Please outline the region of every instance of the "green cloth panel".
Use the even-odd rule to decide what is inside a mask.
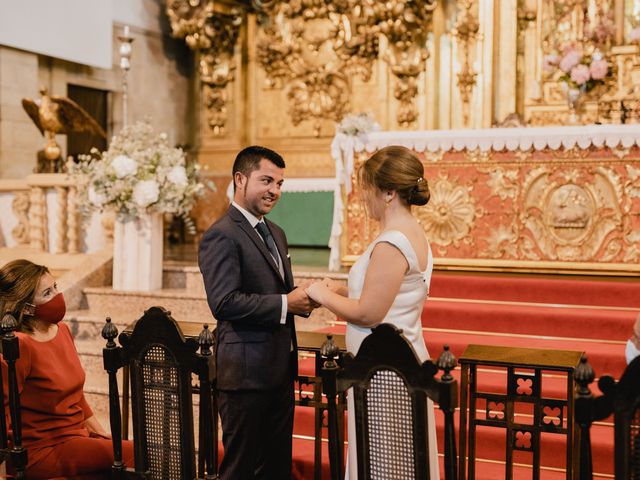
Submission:
[[[276,206],[269,214],[268,218],[280,226],[285,232],[290,246],[327,247],[330,237],[333,218],[333,204],[334,200],[332,191],[321,191],[317,192],[283,192]]]

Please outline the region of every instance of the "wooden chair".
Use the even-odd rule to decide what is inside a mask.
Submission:
[[[6,414],[0,415],[0,463],[8,461],[13,470],[13,478],[20,479],[25,478],[24,474],[28,459],[27,452],[22,446],[22,441],[20,403],[16,372],[16,362],[20,356],[18,339],[15,334],[17,323],[15,317],[9,313],[5,313],[0,322],[0,331],[2,335],[2,355],[7,365],[8,378],[6,382],[8,386],[6,393],[4,388],[5,382],[1,368],[0,371],[0,387],[2,391],[2,398],[4,407],[8,404],[11,424],[11,446],[9,446],[9,438]],[[1,312],[5,308],[0,308]]]
[[[152,307],[135,323],[131,332],[124,332],[119,336],[120,348],[113,342],[118,333],[108,317],[102,333],[108,344],[103,350],[104,365],[109,375],[109,396],[110,420],[114,452],[113,478],[136,478],[174,480],[202,478],[217,479],[217,446],[214,440],[214,430],[212,383],[214,378],[214,357],[211,350],[215,338],[206,324],[197,339],[185,338],[180,328],[169,312],[160,307]],[[128,366],[130,371],[135,469],[126,469],[122,462],[121,414],[116,373],[123,366]],[[192,373],[198,375],[200,400],[199,419],[200,434],[197,472],[194,434]]]
[[[595,374],[584,355],[575,373],[576,388],[575,413],[580,435],[579,476],[580,480],[592,480],[592,464],[590,430],[592,422],[604,419],[613,414],[614,418],[614,471],[616,480],[640,480],[640,357],[634,359],[627,367],[618,382],[608,375],[600,377],[598,387],[604,393],[596,398],[592,394],[588,385],[595,379]]]
[[[329,403],[329,451],[331,466],[331,478],[335,480],[342,479],[343,465],[342,459],[343,447],[337,425],[335,397],[353,387],[356,425],[356,437],[348,440],[356,443],[358,455],[358,478],[429,479],[429,453],[427,397],[438,404],[445,417],[445,480],[457,479],[456,447],[453,417],[457,403],[458,385],[450,373],[457,363],[447,346],[437,362],[428,360],[421,364],[417,358],[413,349],[400,330],[389,324],[380,324],[363,342],[356,356],[348,354],[343,357],[343,365],[339,366],[335,361],[337,349],[330,338],[323,347],[323,354],[326,358],[323,375],[323,387]],[[434,377],[440,368],[445,372],[440,379]]]

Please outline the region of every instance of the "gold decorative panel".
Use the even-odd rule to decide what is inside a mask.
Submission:
[[[473,129],[497,126],[544,126],[577,123],[628,124],[640,122],[640,0],[507,0],[484,2],[473,0],[440,1],[434,0],[165,0],[174,36],[181,38],[195,51],[200,90],[193,95],[194,108],[198,113],[198,160],[213,175],[225,176],[236,153],[247,144],[260,144],[273,148],[286,156],[288,176],[323,177],[334,175],[331,145],[337,123],[348,113],[370,112],[384,131]],[[519,236],[524,225],[500,224],[485,236],[484,245],[467,245],[467,234],[444,211],[428,210],[420,218],[443,243],[438,249],[475,248],[508,258],[521,256],[523,248],[544,258],[588,257],[588,251],[575,252],[571,245],[557,246],[564,234],[536,227],[533,218],[528,228],[539,228],[542,236],[514,246],[505,241],[515,232]],[[472,151],[460,153],[458,161],[473,164],[488,183],[465,183],[465,172],[435,171],[440,195],[456,195],[456,203],[465,199],[458,187],[465,187],[471,207],[456,205],[456,216],[472,210],[475,223],[496,217],[477,198],[477,189],[485,189],[502,202],[523,201],[521,168],[500,164],[500,171],[493,171],[495,155]],[[597,56],[602,56],[609,66],[608,75],[594,88],[572,99],[563,86],[570,84],[558,69],[548,70],[550,54],[557,52],[570,41],[585,49],[583,68]],[[562,194],[572,194],[595,209],[602,205],[588,196],[595,194],[582,185],[583,192],[563,190],[543,198],[555,206]],[[448,155],[437,151],[425,154],[429,164],[447,164]],[[536,180],[539,185],[556,183],[563,173],[553,170]],[[510,154],[525,164],[539,158],[539,153],[522,152]],[[611,35],[599,35],[600,24],[606,26]],[[618,161],[630,152],[616,151]],[[560,159],[549,151],[552,161],[569,161]],[[601,234],[587,228],[595,240]]]
[[[234,6],[215,5],[213,1],[187,0],[167,0],[167,14],[171,24],[173,35],[178,38],[183,38],[188,46],[198,53],[198,61],[203,100],[207,115],[207,123],[213,135],[218,136],[224,134],[227,122],[229,97],[228,86],[235,78],[234,74],[236,67],[234,52],[243,20],[243,10]]]
[[[427,206],[415,208],[415,212],[428,237],[437,260],[469,266],[479,261],[484,265],[491,265],[491,260],[502,266],[536,268],[536,264],[552,262],[564,268],[584,268],[585,264],[607,266],[637,264],[640,260],[640,148],[634,146],[621,153],[605,148],[544,150],[523,152],[489,151],[482,154],[478,151],[446,152],[436,161],[428,159],[421,153],[432,196]],[[353,181],[353,190],[349,197],[346,218],[346,261],[357,257],[376,234],[375,227],[367,224],[360,206],[358,185]],[[358,163],[364,161],[369,154],[359,154]]]

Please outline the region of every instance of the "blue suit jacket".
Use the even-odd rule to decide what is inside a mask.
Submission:
[[[199,248],[199,266],[202,273],[209,306],[217,322],[216,356],[217,378],[217,388],[221,390],[262,390],[278,387],[291,380],[297,373],[297,343],[293,315],[287,314],[286,324],[281,324],[282,294],[288,294],[293,288],[293,279],[285,234],[277,225],[265,219],[272,234],[282,260],[285,274],[283,279],[276,264],[258,233],[239,210],[231,206],[226,214],[211,226],[204,235]]]

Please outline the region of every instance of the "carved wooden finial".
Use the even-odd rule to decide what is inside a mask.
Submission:
[[[17,322],[14,316],[10,313],[4,314],[0,323],[0,331],[2,335],[6,335],[10,333],[15,331],[17,327]]]
[[[115,324],[113,324],[110,317],[106,317],[106,322],[102,330],[102,337],[107,340],[107,348],[112,348],[116,346],[114,339],[118,336],[118,330]]]
[[[595,378],[595,373],[593,369],[589,363],[588,364],[587,356],[583,354],[579,363],[574,372],[574,379],[578,385],[577,391],[578,395],[589,395],[590,393],[589,384],[591,384]]]
[[[209,329],[208,324],[204,324],[202,329],[198,337],[198,343],[200,347],[200,355],[207,356],[211,355],[211,347],[214,342],[214,337],[213,333]]]
[[[436,364],[438,368],[444,372],[441,379],[445,381],[453,378],[451,374],[450,375],[451,370],[455,369],[457,362],[456,358],[450,350],[448,345],[444,345],[444,349],[438,358]]]
[[[339,353],[339,348],[333,340],[333,335],[327,334],[327,339],[322,345],[320,349],[320,353],[322,357],[326,359],[324,363],[325,367],[330,368],[334,368],[336,365],[335,359]]]

